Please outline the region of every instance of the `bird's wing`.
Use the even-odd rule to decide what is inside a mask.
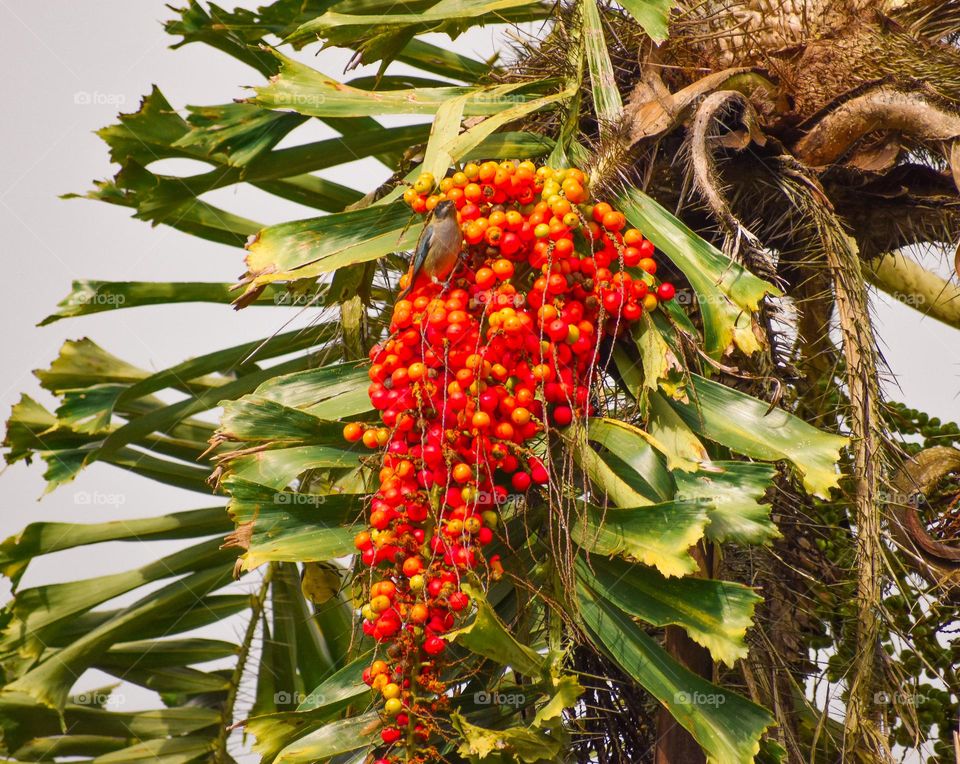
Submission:
[[[433,235],[433,227],[429,222],[425,227],[419,239],[412,263],[412,272],[414,276],[421,270],[428,254]]]

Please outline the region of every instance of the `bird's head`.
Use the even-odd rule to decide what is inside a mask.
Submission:
[[[453,201],[449,200],[444,200],[437,204],[434,210],[434,216],[439,219],[447,219],[456,216],[456,207]]]

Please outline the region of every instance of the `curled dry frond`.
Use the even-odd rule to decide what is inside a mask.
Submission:
[[[910,93],[884,85],[845,101],[828,111],[825,115],[810,126],[806,134],[793,147],[793,152],[798,159],[809,166],[820,167],[836,162],[858,141],[869,133],[892,131],[908,134],[919,140],[929,143],[951,141],[960,136],[960,115],[938,102],[936,98],[921,92]]]
[[[921,518],[921,511],[924,507],[945,519],[948,513],[956,513],[960,494],[944,497],[942,502],[937,500],[939,484],[953,476],[960,476],[960,449],[937,446],[922,451],[903,465],[894,476],[893,483],[897,500],[891,505],[895,535],[910,562],[919,573],[957,598],[960,594],[957,588],[960,584],[960,534],[954,530],[953,537],[936,539],[930,535]]]

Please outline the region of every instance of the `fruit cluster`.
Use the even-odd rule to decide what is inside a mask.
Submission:
[[[503,573],[498,555],[486,553],[496,538],[502,504],[550,481],[550,471],[544,460],[549,432],[593,413],[590,392],[599,360],[599,343],[604,334],[615,335],[675,293],[670,283],[655,284],[654,246],[606,202],[590,203],[585,175],[578,169],[556,170],[526,162],[469,164],[436,184],[432,175],[422,175],[403,197],[416,213],[428,212],[444,199],[454,201],[463,234],[461,259],[448,284],[420,284],[394,306],[389,339],[371,349],[370,398],[383,426],[345,425],[344,438],[384,452],[378,490],[371,499],[369,527],[354,540],[364,565],[371,570],[368,602],[362,607],[363,631],[385,649],[364,673],[364,680],[384,699],[381,737],[388,750],[375,764],[395,764],[395,745],[404,740],[407,761],[437,761],[440,755],[431,744],[448,700],[443,661],[447,635],[471,600],[460,585],[470,580],[482,587]]]

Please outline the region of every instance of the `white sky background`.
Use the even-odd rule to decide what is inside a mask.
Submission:
[[[50,406],[53,400],[41,390],[30,370],[48,366],[65,340],[89,336],[111,353],[148,370],[160,370],[187,358],[270,334],[297,311],[251,308],[238,313],[226,306],[187,304],[141,308],[62,321],[41,329],[35,326],[69,291],[72,279],[231,281],[244,271],[241,250],[195,238],[162,225],[156,228],[130,217],[129,209],[84,200],[60,201],[59,193],[88,191],[92,180],[113,175],[105,145],[92,131],[115,121],[116,111],[136,111],[139,99],[155,82],[174,106],[220,104],[245,94],[241,86],[261,83],[258,72],[209,47],[194,43],[172,52],[160,22],[173,16],[160,1],[94,0],[0,0],[0,28],[6,30],[0,56],[3,66],[4,119],[0,123],[0,229],[3,233],[4,283],[0,340],[0,406],[4,418],[23,391]],[[148,516],[218,504],[219,500],[160,485],[109,466],[96,465],[37,504],[44,487],[42,464],[27,467],[20,463],[0,475],[0,539],[15,533],[28,523],[41,520],[93,522],[116,518],[118,502],[126,517]],[[901,389],[892,380],[886,385],[889,396],[946,419],[960,419],[960,334],[884,296],[873,303],[884,353]],[[95,576],[135,567],[181,546],[177,541],[142,545],[115,543],[54,554],[31,565],[20,587]],[[207,195],[208,200],[237,214],[269,224],[317,213],[239,185]],[[371,160],[353,164],[326,177],[366,190],[387,176],[387,170]],[[454,47],[463,53],[486,57],[492,48],[490,30],[459,38]],[[338,50],[314,58],[315,45],[302,58],[330,74],[339,75],[347,56]],[[151,702],[147,691],[130,691],[136,707]],[[322,132],[296,132],[297,142],[315,140]],[[84,677],[83,688],[105,683],[102,677]],[[8,597],[9,588],[0,584],[0,603]],[[93,503],[79,503],[77,493],[93,498]],[[301,316],[293,326],[306,324],[310,316]],[[225,6],[261,4],[226,1]]]

